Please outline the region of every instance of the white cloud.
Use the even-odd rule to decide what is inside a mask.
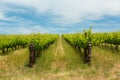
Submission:
[[[56,27],[57,28],[53,27],[44,27],[39,25],[34,25],[36,26],[32,26],[31,30],[32,28],[33,32],[48,33],[52,33],[57,32],[59,33],[61,31],[65,31],[66,29],[67,28],[58,27],[60,28]]]
[[[2,12],[0,12],[0,19],[4,20],[5,18],[4,13]]]
[[[61,31],[65,31],[66,29],[67,28],[63,28],[59,27],[61,28],[55,27],[57,28],[52,27],[48,27],[46,28],[40,25],[32,25],[34,26],[26,25],[20,25],[16,27],[12,27],[8,29],[7,27],[2,27],[0,30],[0,32],[4,31],[5,33],[12,34],[17,34],[15,33],[20,34],[24,34],[37,33],[60,33]]]
[[[66,24],[78,23],[84,20],[88,20],[99,19],[103,18],[104,15],[106,15],[119,16],[120,14],[120,0],[33,0],[35,1],[31,0],[1,0],[0,2],[5,3],[13,4],[26,7],[30,8],[35,9],[36,13],[37,14],[41,15],[42,14],[49,12],[54,15],[59,17],[53,18],[53,20],[55,23]]]

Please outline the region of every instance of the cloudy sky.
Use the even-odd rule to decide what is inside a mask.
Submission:
[[[30,33],[34,32],[47,33],[64,33],[79,32],[89,28],[91,26],[93,27],[93,31],[96,32],[120,31],[120,0],[0,0],[0,34],[11,34],[18,33],[16,34],[23,33]]]

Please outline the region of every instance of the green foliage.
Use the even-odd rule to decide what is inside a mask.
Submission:
[[[42,50],[48,46],[49,45],[53,43],[58,37],[58,35],[54,34],[33,34],[29,36],[31,37],[30,42],[33,42],[35,46],[35,50],[38,51]]]
[[[28,44],[28,35],[0,35],[0,49],[8,48],[12,48],[18,46],[24,46]]]
[[[92,34],[92,28],[88,29],[90,30],[84,30],[84,32],[82,33],[68,34],[64,34],[62,35],[64,39],[70,43],[71,45],[76,46],[83,48],[85,48],[86,47],[88,42],[92,42],[93,35]]]
[[[93,34],[94,38],[93,36],[93,42],[96,43],[105,43],[112,44],[116,45],[116,44],[120,45],[120,32],[110,32],[108,33],[95,33]]]
[[[120,32],[113,32],[99,33],[92,33],[92,28],[91,28],[87,30],[83,30],[85,31],[82,33],[67,34],[64,34],[62,35],[64,39],[70,43],[71,45],[76,46],[83,48],[85,48],[86,47],[88,42],[92,42],[93,45],[103,43],[112,44],[116,45],[120,45]]]
[[[44,49],[45,48],[50,44],[54,42],[58,37],[58,35],[54,34],[41,34],[37,33],[39,34],[35,34],[23,35],[22,34],[16,35],[0,35],[0,51],[2,49],[15,48],[19,46],[20,47],[30,46],[28,45],[32,42],[33,42],[35,46],[35,50],[39,51]]]

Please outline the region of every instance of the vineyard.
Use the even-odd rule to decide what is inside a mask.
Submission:
[[[19,34],[13,35],[1,34],[0,37],[0,79],[3,80],[27,80],[25,79],[32,80],[67,80],[65,79],[72,80],[91,80],[100,79],[98,78],[105,80],[119,80],[120,76],[120,32],[115,32],[93,33],[91,29],[78,33],[64,34],[60,35],[56,34],[42,34],[38,33],[34,34]]]
[[[84,31],[84,33],[69,34],[63,34],[64,39],[72,45],[72,46],[80,48],[86,48],[88,42],[91,42],[93,46],[98,46],[103,45],[107,46],[105,45],[112,45],[110,46],[114,45],[117,52],[118,50],[118,45],[120,45],[120,32],[116,32],[102,33],[92,33],[92,31],[90,28],[88,31]]]
[[[65,40],[74,47],[80,49],[81,52],[81,48],[84,49],[84,53],[85,61],[86,62],[90,64],[91,63],[91,59],[92,53],[91,55],[92,51],[91,52],[92,48],[92,47],[97,46],[103,45],[102,46],[102,48],[104,44],[106,48],[106,45],[111,45],[111,49],[113,44],[114,48],[114,50],[117,52],[119,52],[119,46],[117,45],[120,45],[120,32],[103,33],[92,33],[92,30],[90,29],[85,31],[83,33],[69,34],[64,34],[62,35]]]
[[[45,49],[46,48],[51,44],[57,39],[58,35],[43,34],[32,34],[28,35],[0,35],[0,50],[2,50],[3,55],[4,53],[9,51],[9,49],[14,49],[18,48],[23,47],[23,48],[28,46],[31,42],[33,42],[35,46],[35,51],[39,51]]]

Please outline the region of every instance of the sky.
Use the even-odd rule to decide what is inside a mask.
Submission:
[[[0,34],[21,34],[38,33],[58,33],[60,34],[65,33],[69,33],[80,32],[91,27],[92,27],[93,32],[105,32],[116,31],[120,31],[120,0],[0,0]]]

